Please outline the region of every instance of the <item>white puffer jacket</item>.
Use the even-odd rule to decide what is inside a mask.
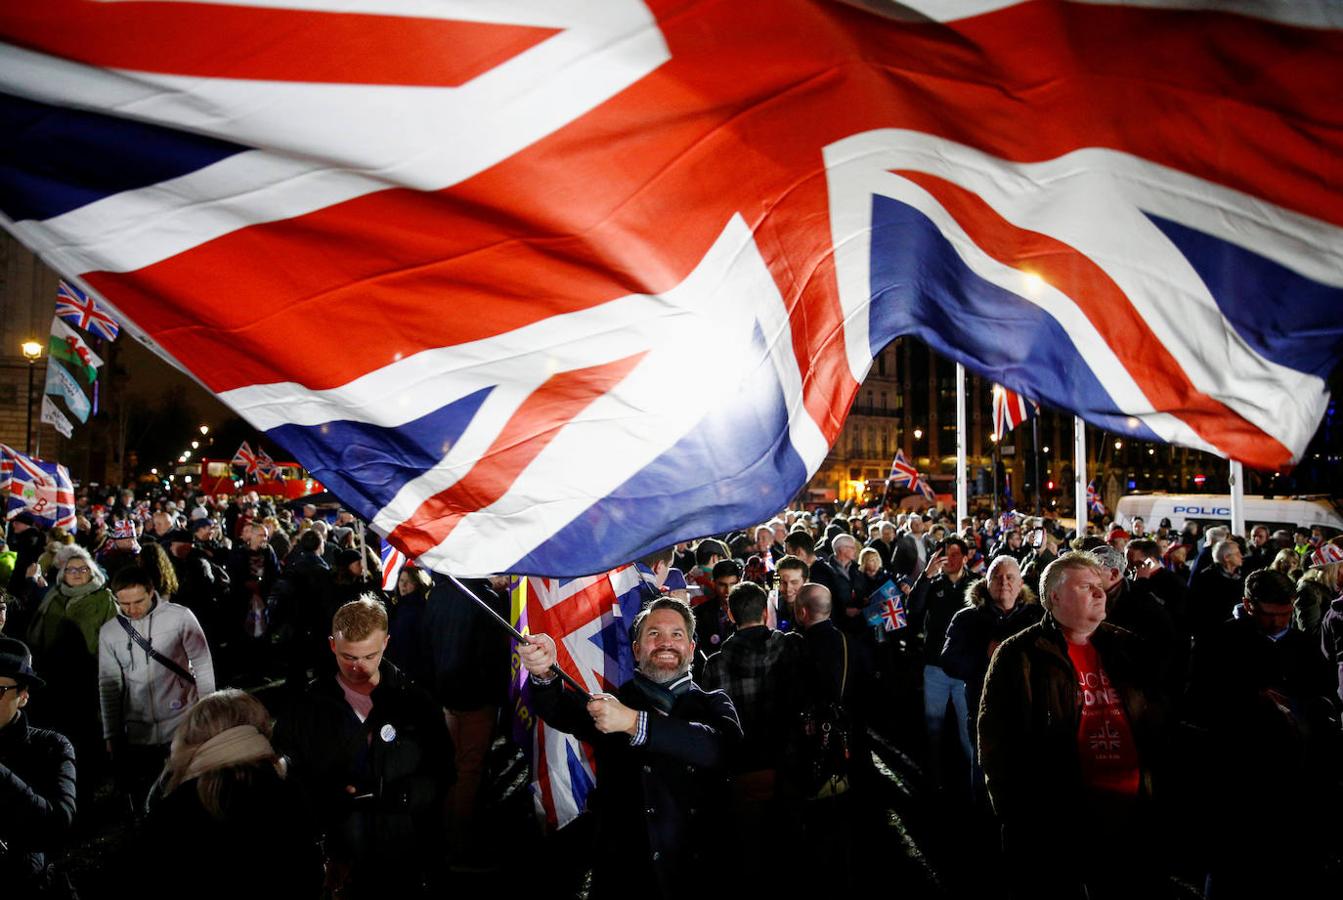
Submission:
[[[99,691],[105,739],[125,738],[130,744],[155,745],[168,743],[187,711],[198,698],[216,690],[212,661],[204,632],[190,609],[160,599],[145,617],[130,621],[119,615],[104,624],[99,631]],[[126,620],[158,652],[194,675],[196,684],[189,683],[149,655],[124,629],[121,622]]]

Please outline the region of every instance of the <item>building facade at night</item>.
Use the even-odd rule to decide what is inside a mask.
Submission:
[[[42,399],[46,381],[48,348],[59,276],[8,233],[0,234],[0,441],[23,453],[29,442],[29,413],[31,409],[31,454],[66,465],[77,482],[120,483],[123,477],[124,434],[126,409],[116,399],[125,380],[117,363],[117,344],[89,337],[88,342],[104,362],[97,379],[97,408],[83,424],[66,408],[61,397],[51,398],[74,427],[71,439],[63,437],[54,427],[41,421]],[[23,351],[23,344],[31,342],[40,346],[40,355],[31,362]],[[92,402],[95,388],[86,384],[86,390]],[[119,340],[132,340],[124,334]]]

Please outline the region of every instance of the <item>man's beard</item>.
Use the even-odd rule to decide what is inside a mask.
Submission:
[[[664,685],[677,680],[687,674],[690,668],[689,662],[685,657],[678,653],[679,662],[674,666],[660,665],[654,661],[652,654],[640,661],[638,670],[647,678],[655,683]]]

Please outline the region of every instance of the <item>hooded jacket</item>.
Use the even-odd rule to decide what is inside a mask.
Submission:
[[[190,706],[200,697],[215,691],[213,664],[204,633],[194,614],[188,608],[159,599],[145,616],[133,621],[119,615],[104,624],[99,633],[99,669],[98,682],[104,739],[125,738],[130,744],[157,745],[169,742]],[[171,659],[195,676],[196,684],[189,683],[149,655],[124,629],[120,622],[124,621],[140,633],[156,651]]]
[[[941,656],[942,666],[949,676],[965,680],[972,728],[977,714],[979,697],[992,655],[997,646],[1013,635],[1038,622],[1044,615],[1032,588],[1023,584],[1020,595],[1011,610],[1005,613],[991,601],[986,578],[973,581],[964,593],[971,606],[962,609],[954,615],[948,628]]]

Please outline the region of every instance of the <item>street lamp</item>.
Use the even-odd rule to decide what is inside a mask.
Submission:
[[[200,434],[203,436],[208,435],[210,428],[206,425],[201,425],[199,428]]]
[[[913,437],[917,440],[921,439],[923,435],[923,432],[921,428],[915,428],[913,432]]]
[[[42,354],[42,346],[37,340],[28,340],[21,343],[21,349],[24,356],[28,361],[27,421],[26,442],[26,454],[31,455],[33,451],[32,444],[32,411],[35,365]]]

